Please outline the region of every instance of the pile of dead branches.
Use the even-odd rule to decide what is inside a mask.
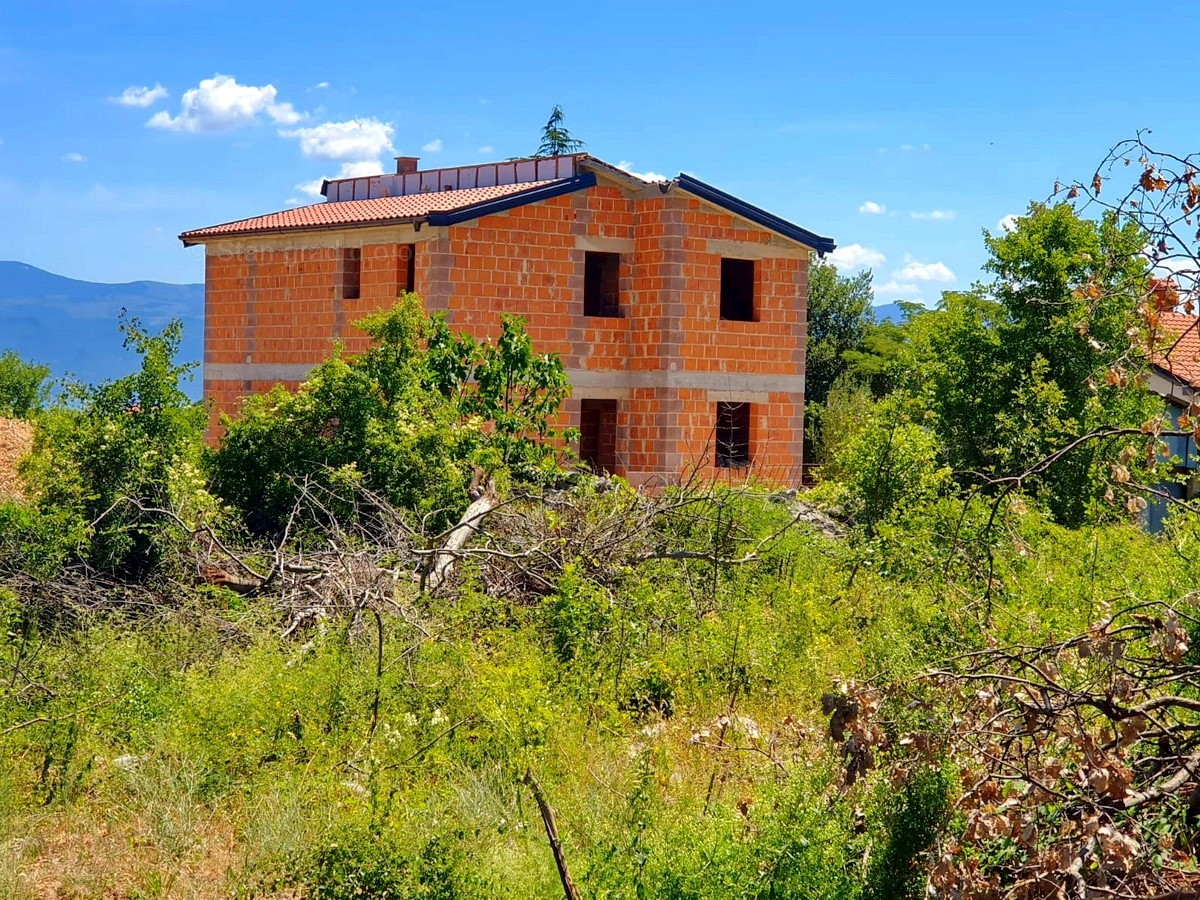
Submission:
[[[831,730],[843,746],[850,778],[880,758],[896,783],[903,783],[918,766],[948,766],[960,776],[961,794],[930,862],[929,895],[956,898],[1200,898],[1200,714],[1200,658],[1189,646],[1189,634],[1200,626],[1194,615],[1198,597],[1188,597],[1175,608],[1149,602],[1098,621],[1080,636],[1038,646],[986,647],[905,684],[886,686],[844,685],[833,704]]]

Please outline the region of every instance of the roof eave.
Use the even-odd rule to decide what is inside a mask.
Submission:
[[[832,238],[820,236],[812,232],[689,175],[681,173],[673,183],[682,190],[814,250],[822,257],[836,248],[836,243]]]
[[[410,216],[408,217],[391,217],[336,224],[301,225],[286,227],[276,227],[242,230],[234,232],[203,234],[185,232],[178,236],[186,248],[192,246],[206,243],[210,241],[267,235],[291,233],[304,233],[345,230],[351,228],[377,227],[391,225],[416,224],[428,221],[429,216]]]
[[[542,201],[595,186],[597,177],[589,171],[564,180],[443,212],[435,211],[420,216],[394,217],[335,224],[303,225],[241,230],[234,232],[203,234],[196,232],[184,232],[178,236],[186,248],[212,240],[233,239],[271,234],[330,231],[395,224],[408,224],[427,223],[433,226],[448,226],[491,214],[495,214],[528,204]]]

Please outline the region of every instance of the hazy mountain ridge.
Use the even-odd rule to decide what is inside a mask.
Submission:
[[[90,282],[60,276],[18,261],[0,261],[0,350],[13,349],[25,359],[48,365],[57,377],[69,373],[89,383],[128,374],[136,365],[135,357],[123,348],[117,322],[122,308],[141,319],[146,326],[158,330],[175,317],[185,325],[180,360],[202,359],[204,284],[175,284],[147,281],[114,284]],[[192,396],[200,397],[200,383],[198,378],[184,387]]]

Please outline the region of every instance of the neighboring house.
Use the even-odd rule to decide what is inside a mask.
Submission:
[[[810,254],[831,252],[834,243],[687,175],[653,184],[585,154],[424,170],[413,157],[398,157],[396,174],[328,181],[322,189],[326,202],[183,233],[183,244],[206,246],[204,392],[218,412],[235,412],[242,397],[281,382],[294,387],[340,338],[351,352],[363,350],[367,339],[350,324],[367,313],[390,307],[400,292],[416,291],[430,312],[443,311],[451,327],[484,338],[498,334],[501,313],[524,316],[536,349],[561,356],[574,389],[563,416],[581,430],[580,455],[597,468],[626,476],[636,484],[677,477],[691,468],[750,471],[769,480],[799,484],[802,460],[807,282]]]
[[[1149,387],[1166,401],[1168,414],[1177,431],[1180,415],[1187,414],[1195,421],[1198,417],[1188,410],[1200,396],[1200,317],[1172,312],[1161,312],[1159,321],[1162,334],[1161,347],[1152,354]],[[1200,495],[1200,481],[1197,477],[1198,462],[1195,439],[1189,436],[1165,438],[1171,455],[1177,459],[1176,474],[1187,477],[1185,481],[1166,483],[1159,486],[1176,499],[1191,500]],[[1160,498],[1151,503],[1145,513],[1146,527],[1153,532],[1161,531],[1169,502]]]

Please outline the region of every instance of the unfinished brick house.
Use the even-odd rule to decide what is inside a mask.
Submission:
[[[634,484],[673,479],[692,469],[797,483],[802,459],[808,258],[833,250],[834,243],[687,175],[652,184],[588,155],[577,154],[420,171],[416,157],[398,157],[396,174],[325,182],[325,202],[181,234],[184,245],[203,244],[206,251],[204,393],[218,413],[235,411],[242,397],[280,382],[293,386],[328,353],[336,337],[352,352],[364,349],[366,338],[351,325],[360,316],[392,305],[399,292],[417,291],[429,311],[444,311],[450,327],[484,338],[498,334],[501,313],[523,315],[536,348],[561,355],[574,389],[563,415],[581,430],[580,455],[598,468],[625,476]]]

